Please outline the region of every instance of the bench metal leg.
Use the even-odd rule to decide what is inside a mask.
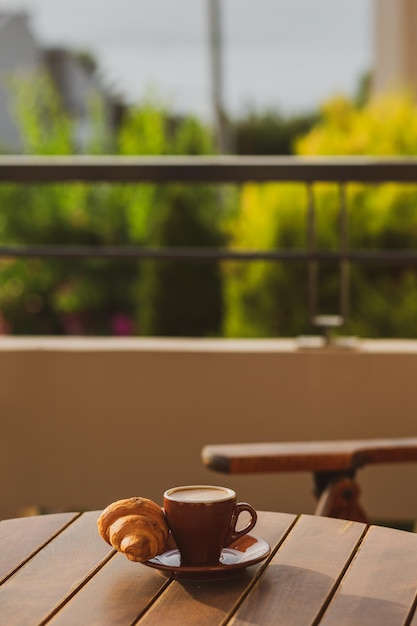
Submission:
[[[318,515],[361,522],[368,524],[371,522],[359,502],[360,489],[354,478],[353,473],[332,473],[323,472],[315,474],[316,495],[318,502],[316,507],[315,514]]]

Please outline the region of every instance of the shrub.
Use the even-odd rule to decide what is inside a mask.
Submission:
[[[138,332],[165,334],[217,334],[221,326],[222,294],[220,269],[216,266],[196,266],[182,274],[180,265],[101,259],[57,260],[4,259],[0,264],[1,330],[17,334],[132,334]],[[12,244],[111,246],[126,245],[217,245],[221,239],[217,232],[221,211],[218,197],[208,186],[197,189],[152,185],[71,184],[1,185],[0,190],[0,232],[3,241]],[[131,108],[125,117],[113,147],[116,154],[125,155],[205,153],[211,149],[210,134],[196,119],[172,120],[162,105],[151,101]],[[62,108],[51,82],[45,75],[34,80],[16,82],[13,86],[17,104],[15,108],[27,154],[57,155],[74,153],[74,127]],[[97,154],[106,153],[111,147],[98,102],[91,102],[95,127],[87,151]]]
[[[231,123],[231,129],[234,145],[234,149],[237,154],[278,155],[289,155],[294,154],[294,146],[297,139],[307,133],[318,120],[318,113],[289,116],[285,116],[273,110],[260,113],[253,111]]]
[[[361,106],[341,97],[328,102],[323,108],[320,120],[312,130],[296,142],[297,155],[417,155],[417,109],[413,100],[408,94],[382,96]],[[227,315],[225,321],[225,334],[235,336],[261,336],[296,335],[312,331],[307,313],[306,270],[293,263],[235,266],[227,273]],[[351,268],[351,301],[350,316],[342,332],[375,337],[417,337],[417,280],[414,271],[400,266],[390,267],[354,264]],[[354,249],[405,249],[414,247],[417,230],[417,185],[384,184],[377,186],[362,186],[350,183],[347,187],[347,206],[349,226],[349,246]],[[305,219],[307,207],[306,192],[304,185],[268,184],[260,186],[246,186],[242,191],[240,212],[233,228],[234,246],[262,249],[305,247]],[[320,249],[335,249],[337,245],[338,190],[335,185],[314,185],[317,220],[318,245]],[[338,273],[323,263],[320,268],[320,296],[319,313],[338,313]]]

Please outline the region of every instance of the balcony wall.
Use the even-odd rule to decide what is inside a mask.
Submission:
[[[208,443],[233,442],[415,436],[417,397],[417,342],[362,341],[350,347],[305,347],[296,340],[206,340],[35,338],[6,338],[0,339],[0,405],[2,429],[0,444],[1,517],[20,515],[25,507],[36,505],[49,511],[100,508],[119,498],[140,495],[162,502],[162,492],[169,486],[188,483],[218,483],[236,487],[240,499],[248,500],[258,509],[313,512],[312,477],[305,474],[244,476],[234,477],[217,474],[202,467],[200,449]],[[364,504],[374,518],[417,518],[416,490],[406,488],[417,483],[417,465],[375,466],[359,472]]]

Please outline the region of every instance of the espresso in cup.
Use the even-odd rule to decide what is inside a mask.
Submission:
[[[249,532],[256,525],[257,516],[256,512],[249,504],[242,502],[238,503],[236,493],[231,489],[224,487],[208,485],[189,485],[168,489],[164,494],[164,507],[169,527],[179,550],[182,566],[202,566],[218,564],[222,549],[240,536]],[[246,526],[240,530],[236,530],[236,526],[239,516],[242,511],[248,511],[250,519]]]
[[[219,487],[190,486],[190,487],[173,488],[175,489],[170,490],[170,499],[177,502],[193,502],[208,503],[220,500],[230,500],[232,490]]]

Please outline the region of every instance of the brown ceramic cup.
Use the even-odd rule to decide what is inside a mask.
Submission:
[[[168,489],[164,494],[164,508],[169,526],[180,553],[182,566],[207,566],[219,563],[222,549],[239,537],[249,532],[255,526],[257,519],[256,511],[248,504],[243,502],[238,503],[235,492],[231,489],[224,487],[208,485],[189,485]],[[239,515],[246,510],[250,516],[248,523],[241,530],[235,530]]]

